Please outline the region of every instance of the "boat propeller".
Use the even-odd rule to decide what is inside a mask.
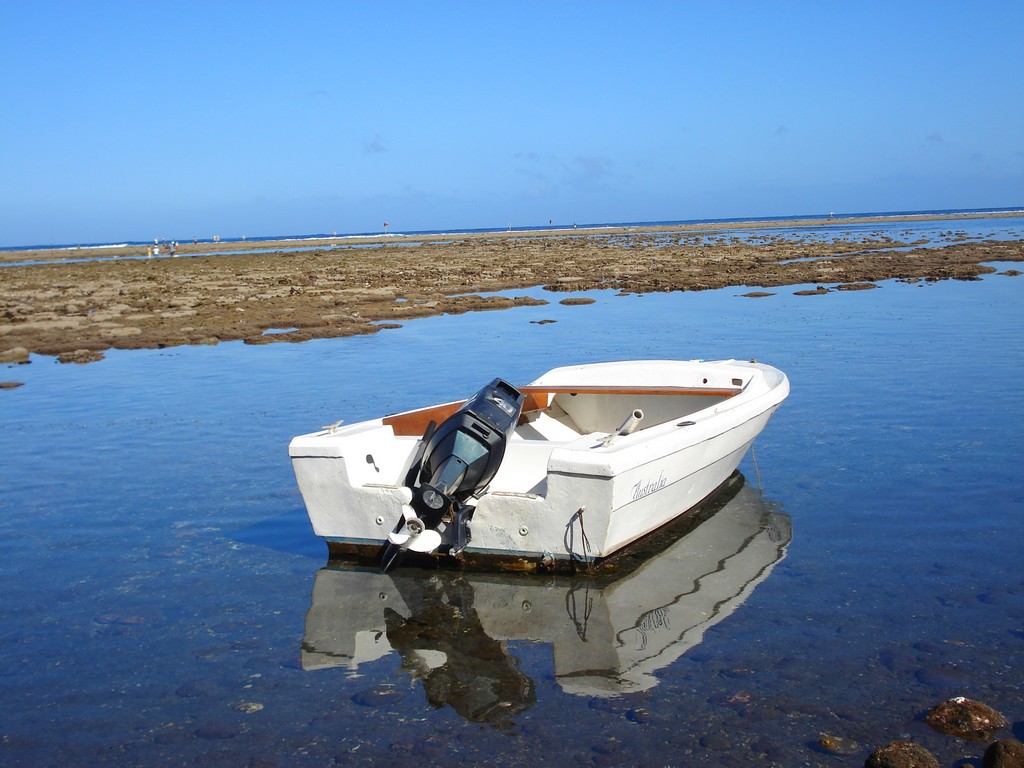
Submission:
[[[476,507],[468,502],[483,493],[497,472],[505,453],[506,443],[517,425],[525,396],[505,381],[496,378],[472,397],[454,414],[437,427],[431,421],[418,446],[405,483],[413,493],[410,503],[403,506],[402,515],[390,535],[381,557],[382,568],[386,572],[400,564],[406,552],[435,552],[442,546],[450,527],[454,527],[454,535],[449,535],[450,553],[457,554],[470,542],[469,522]]]

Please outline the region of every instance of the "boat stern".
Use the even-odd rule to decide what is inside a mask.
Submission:
[[[289,444],[289,453],[299,489],[315,533],[329,541],[337,540],[357,544],[380,544],[402,516],[402,507],[410,502],[412,493],[403,483],[417,443],[416,438],[396,437],[392,429],[377,420],[339,429],[329,429],[296,437]]]

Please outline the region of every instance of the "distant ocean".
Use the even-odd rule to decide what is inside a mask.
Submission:
[[[832,216],[845,221],[883,217],[928,216],[966,216],[982,214],[1024,213],[1024,206],[1013,206],[1002,208],[957,209],[847,213],[837,212],[777,216],[694,219],[655,221],[611,222],[580,224],[557,224],[433,230],[373,231],[342,233],[321,233],[250,236],[207,238],[180,237],[160,238],[161,243],[173,240],[180,243],[231,243],[240,242],[255,243],[288,240],[312,240],[375,237],[387,234],[398,236],[430,236],[508,232],[565,231],[576,231],[614,227],[687,226],[704,224],[711,225],[785,221],[789,222],[816,221]],[[1,251],[79,249],[142,246],[152,244],[150,240],[132,241],[4,246],[0,247]]]

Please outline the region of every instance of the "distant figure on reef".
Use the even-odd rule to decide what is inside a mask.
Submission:
[[[153,252],[153,246],[148,246],[147,251],[147,258],[148,258],[152,259],[154,255]]]
[[[169,248],[170,256],[175,258],[176,254],[176,241],[171,241]]]
[[[158,244],[155,244],[152,249],[153,251],[153,255],[155,256],[159,256],[160,252],[160,248]]]

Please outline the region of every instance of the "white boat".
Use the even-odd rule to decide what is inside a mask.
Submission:
[[[326,539],[331,555],[378,556],[387,570],[411,553],[467,567],[525,570],[568,570],[589,567],[692,509],[725,482],[788,394],[789,381],[783,372],[759,362],[727,361],[634,361],[601,363],[555,368],[519,390],[497,378],[471,398],[342,426],[338,424],[292,439],[289,450],[299,487],[316,534]]]
[[[376,569],[343,564],[322,568],[315,577],[301,651],[301,665],[307,671],[341,667],[356,675],[363,665],[383,659],[400,660],[403,671],[420,680],[435,707],[445,703],[474,721],[500,720],[533,704],[535,683],[524,674],[517,654],[525,642],[550,647],[554,678],[565,693],[605,698],[648,690],[658,683],[658,673],[701,642],[708,630],[734,613],[783,559],[792,536],[790,518],[776,505],[766,500],[737,472],[699,514],[680,519],[631,550],[631,557],[618,560],[619,569],[598,574],[553,575],[542,579],[527,575],[439,571],[426,575],[405,568],[385,574]]]

